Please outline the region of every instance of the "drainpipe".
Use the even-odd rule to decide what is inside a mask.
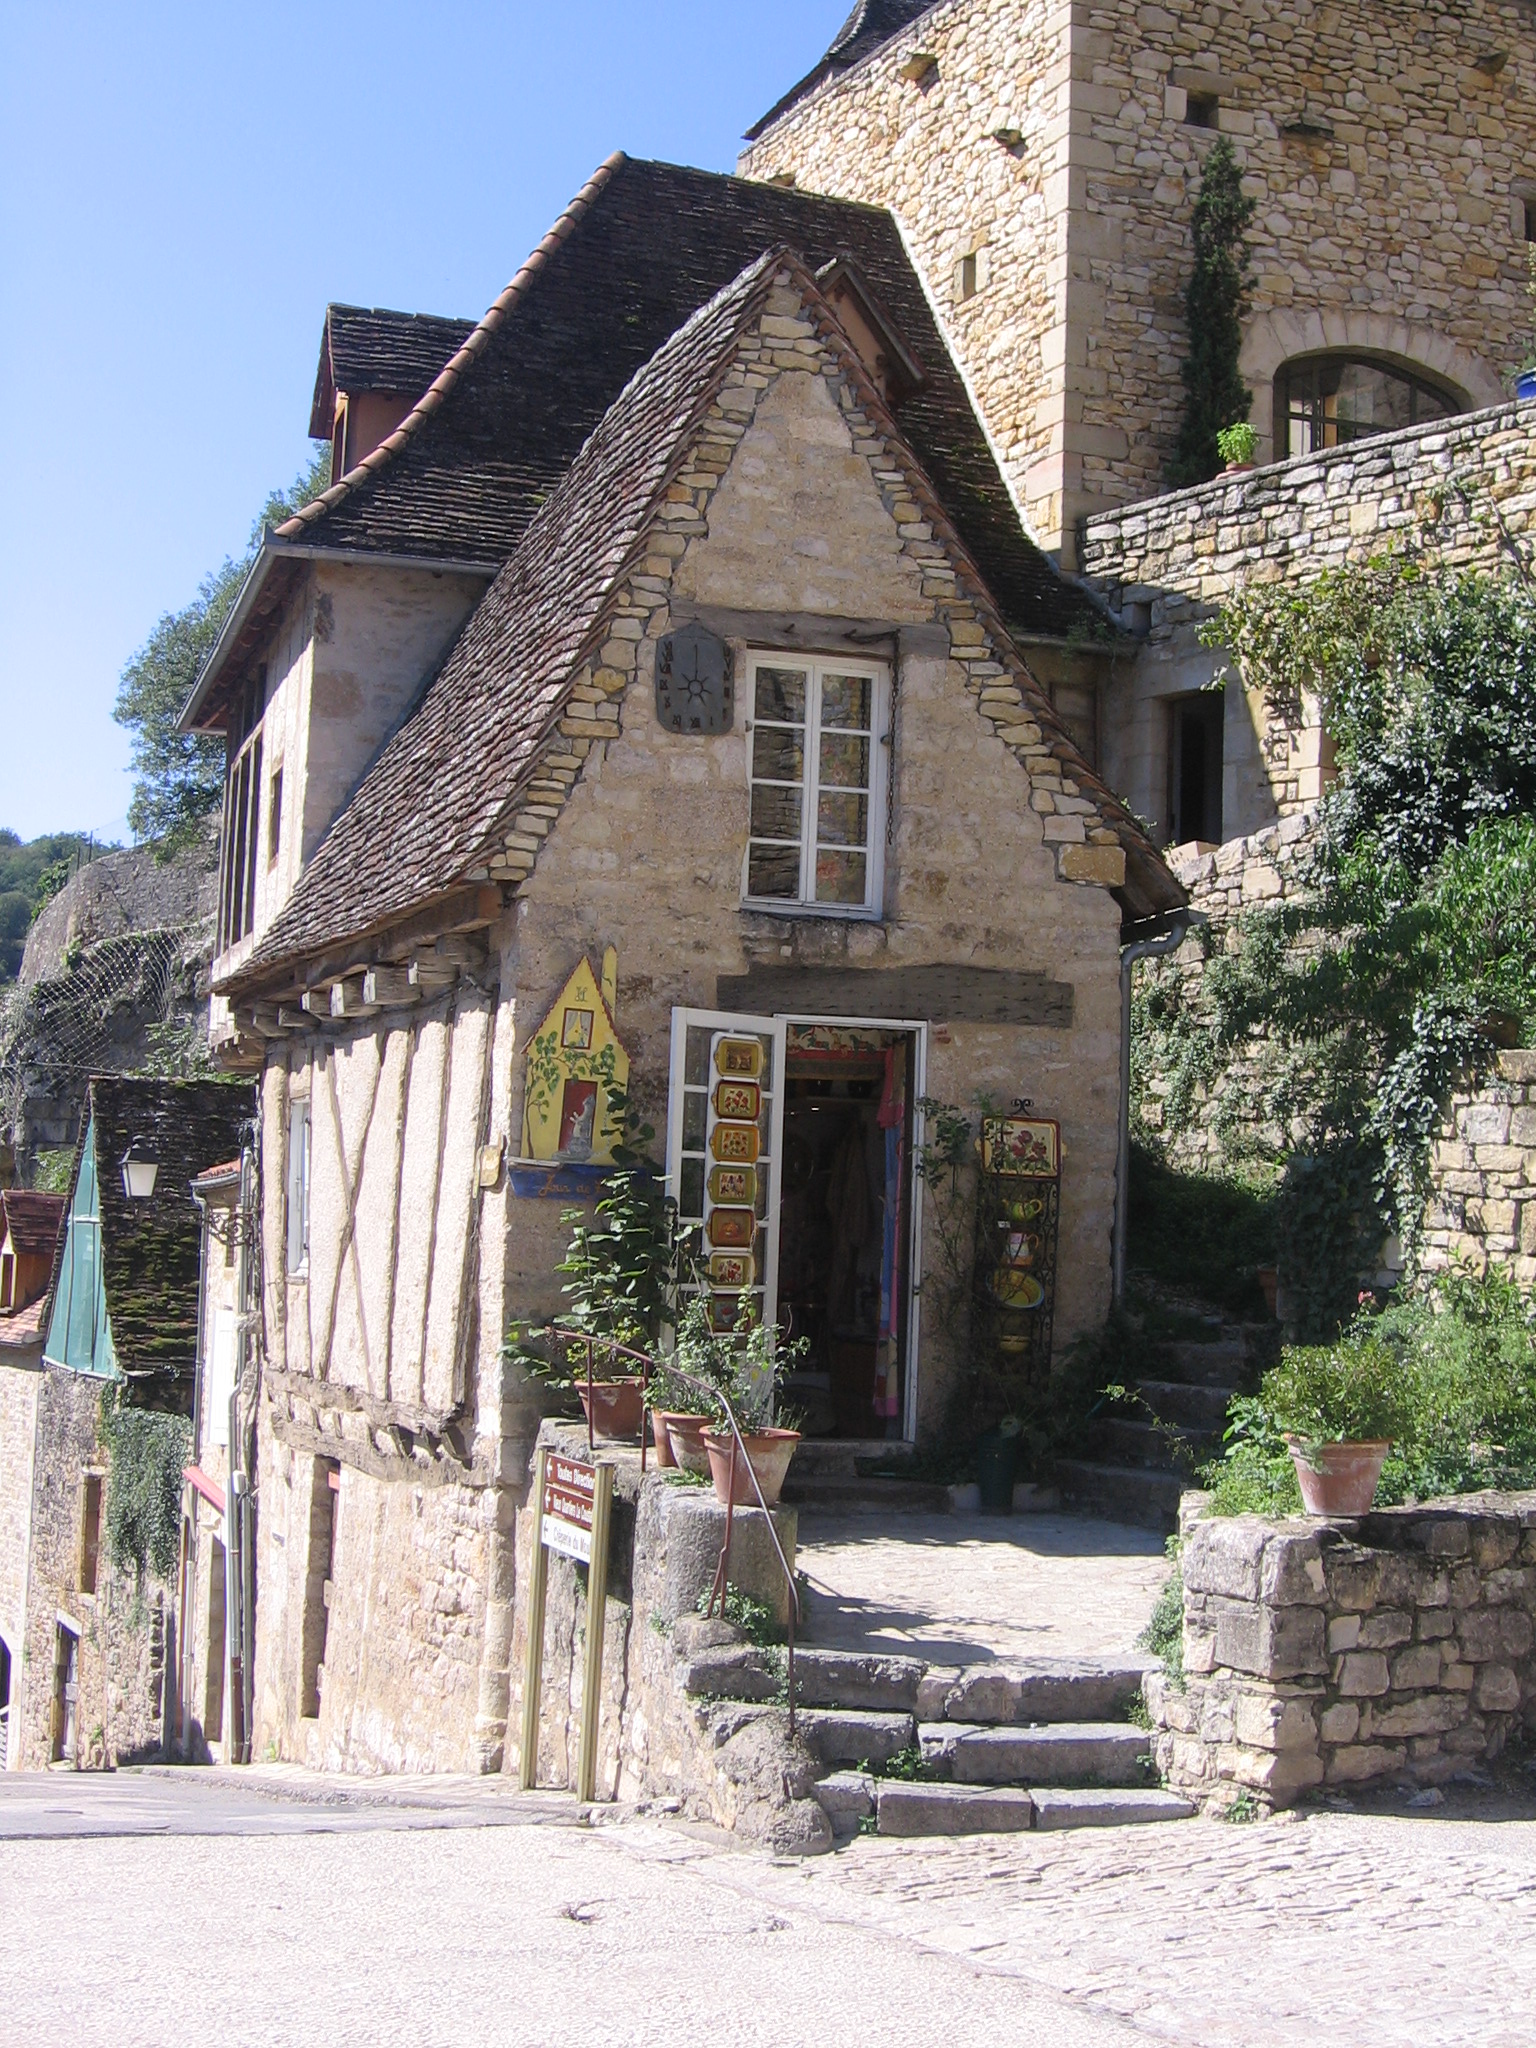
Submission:
[[[1185,908],[1173,913],[1170,930],[1160,935],[1127,943],[1120,950],[1121,1049],[1116,1190],[1112,1257],[1112,1298],[1116,1307],[1122,1301],[1125,1286],[1130,1148],[1130,1113],[1132,970],[1139,960],[1166,956],[1177,949],[1193,925],[1208,922],[1204,914]]]

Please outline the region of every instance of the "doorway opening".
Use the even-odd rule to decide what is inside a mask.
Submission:
[[[57,1623],[54,1683],[52,1760],[56,1763],[75,1763],[77,1754],[77,1724],[79,1657],[79,1635],[62,1620]]]
[[[914,1042],[910,1032],[825,1023],[789,1025],[786,1036],[779,1220],[778,1321],[788,1337],[808,1347],[786,1380],[785,1403],[801,1412],[804,1435],[859,1440],[899,1439],[905,1434],[907,1372]]]
[[[1170,843],[1177,846],[1193,843],[1220,844],[1222,836],[1222,789],[1224,762],[1224,692],[1202,691],[1170,704],[1169,787]]]

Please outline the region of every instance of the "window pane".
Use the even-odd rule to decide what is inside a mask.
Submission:
[[[866,899],[866,860],[864,854],[818,850],[816,865],[816,898],[817,902],[853,905],[863,905]]]
[[[824,794],[819,798],[818,841],[824,845],[865,847],[868,837],[868,798],[860,794]]]
[[[800,850],[798,846],[782,847],[754,845],[750,850],[748,876],[748,895],[759,898],[795,900],[799,895],[800,881]]]
[[[802,814],[802,790],[797,787],[786,787],[768,784],[758,784],[753,787],[751,802],[751,836],[755,839],[799,840]]]
[[[847,727],[866,732],[870,730],[873,684],[870,678],[825,674],[822,683],[822,723],[824,727]]]
[[[869,785],[869,740],[849,735],[823,733],[820,743],[820,780],[823,786],[863,789]]]
[[[686,1034],[684,1072],[685,1086],[707,1088],[710,1081],[709,1061],[710,1051],[710,1032],[702,1027],[689,1026]]]
[[[758,725],[754,733],[753,756],[753,775],[762,780],[797,783],[803,778],[804,766],[803,734],[798,731]]]
[[[679,1188],[679,1209],[683,1218],[697,1218],[703,1214],[704,1188],[704,1162],[700,1159],[685,1159],[681,1164]]]
[[[755,713],[756,717],[791,723],[803,723],[805,716],[806,692],[806,677],[803,671],[775,668],[759,668],[756,672],[755,697]]]
[[[684,1098],[682,1150],[702,1153],[705,1144],[707,1107],[707,1097],[705,1093],[688,1091]]]

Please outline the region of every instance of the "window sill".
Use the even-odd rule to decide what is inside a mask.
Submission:
[[[883,909],[745,899],[738,905],[742,913],[784,920],[815,920],[880,924],[885,922]]]

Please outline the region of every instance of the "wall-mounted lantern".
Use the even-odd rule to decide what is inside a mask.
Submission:
[[[125,1197],[135,1201],[147,1200],[153,1195],[158,1172],[158,1161],[140,1155],[136,1152],[137,1140],[133,1140],[121,1161],[121,1174]]]

